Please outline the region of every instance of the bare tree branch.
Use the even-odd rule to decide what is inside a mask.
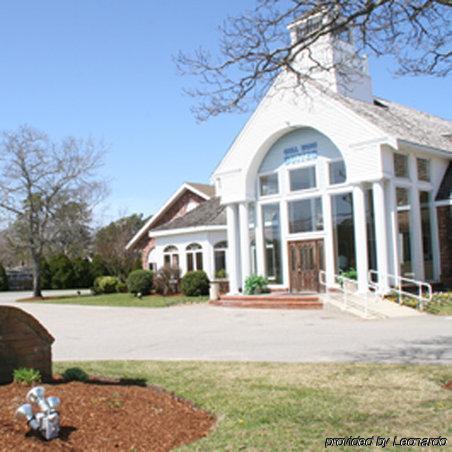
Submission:
[[[220,37],[218,56],[214,56],[207,50],[199,48],[192,54],[179,53],[174,59],[181,75],[192,76],[196,79],[195,87],[185,91],[199,102],[192,109],[198,120],[204,120],[225,112],[244,111],[259,100],[282,72],[289,72],[296,76],[298,86],[308,83],[316,72],[336,70],[345,73],[350,70],[350,61],[336,61],[328,66],[316,60],[311,49],[327,35],[338,33],[346,29],[352,30],[355,41],[355,56],[365,51],[377,56],[391,55],[395,62],[395,73],[401,75],[429,75],[444,77],[451,72],[451,53],[452,31],[451,22],[452,2],[445,0],[256,0],[255,8],[235,17],[230,17],[219,27]],[[290,41],[286,26],[300,19],[313,19],[320,14],[323,19],[321,25],[295,35],[297,39]],[[300,70],[295,61],[303,54],[314,63],[307,69]]]

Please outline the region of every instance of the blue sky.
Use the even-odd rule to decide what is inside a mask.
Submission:
[[[110,180],[111,193],[97,219],[103,223],[124,213],[142,212],[147,215],[155,212],[183,181],[208,182],[211,173],[246,120],[247,115],[226,115],[198,124],[189,110],[193,100],[183,95],[182,89],[189,82],[177,74],[172,58],[180,50],[189,51],[201,45],[213,48],[218,38],[217,27],[227,15],[233,15],[253,4],[252,0],[230,0],[226,2],[205,0],[48,0],[3,0],[0,4],[0,129],[13,129],[22,124],[28,124],[46,131],[55,138],[71,135],[101,139],[111,145],[102,174]],[[452,119],[451,80],[425,77],[393,78],[390,61],[386,59],[370,60],[375,94],[446,118]]]

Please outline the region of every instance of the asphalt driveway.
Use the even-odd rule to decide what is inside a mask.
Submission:
[[[22,294],[0,293],[0,304],[12,304],[29,312],[38,318],[55,338],[53,352],[55,360],[108,360],[112,359],[169,360],[271,361],[278,362],[318,362],[343,361],[417,363],[452,363],[452,317],[437,317],[428,315],[405,318],[374,320],[363,320],[329,307],[319,311],[297,311],[242,309],[215,307],[204,305],[186,305],[156,309],[34,304],[12,302]]]

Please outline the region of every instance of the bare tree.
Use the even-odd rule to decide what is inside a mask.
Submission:
[[[283,70],[296,75],[298,87],[310,81],[312,73],[320,69],[324,71],[346,69],[339,67],[345,63],[336,61],[328,65],[315,59],[310,51],[313,45],[330,33],[340,33],[345,30],[351,30],[355,41],[356,55],[364,51],[377,56],[389,55],[394,58],[395,73],[400,74],[445,76],[451,71],[452,41],[451,12],[452,0],[256,0],[255,9],[235,17],[229,17],[220,28],[220,42],[218,56],[214,58],[210,52],[201,48],[191,54],[178,53],[176,64],[182,74],[195,76],[199,83],[198,88],[185,90],[188,94],[199,99],[199,103],[192,109],[199,121],[226,112],[243,111],[261,97]],[[304,33],[299,33],[290,41],[287,26],[301,18],[314,20],[320,15],[323,21],[315,27],[307,27]],[[309,70],[300,70],[295,63],[297,58],[303,51],[312,61]]]
[[[55,233],[55,222],[62,210],[70,203],[93,205],[105,194],[105,184],[96,177],[96,170],[100,167],[105,149],[103,145],[96,144],[91,140],[84,141],[69,137],[64,139],[59,143],[52,142],[45,133],[23,125],[17,131],[5,133],[0,152],[0,210],[15,221],[19,221],[24,229],[21,235],[31,258],[33,269],[33,292],[36,297],[41,296],[41,261],[45,247],[50,246]]]

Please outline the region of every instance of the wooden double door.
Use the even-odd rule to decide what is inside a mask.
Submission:
[[[319,292],[321,289],[319,281],[319,272],[324,269],[324,243],[323,239],[317,239],[315,240],[309,240],[291,241],[288,243],[289,253],[290,291],[295,292],[312,291]]]

